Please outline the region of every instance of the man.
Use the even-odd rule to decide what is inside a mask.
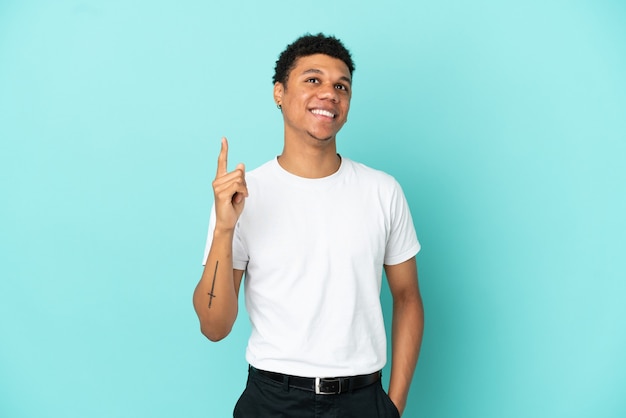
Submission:
[[[227,171],[228,142],[223,138],[213,187],[215,198],[205,256],[205,269],[194,293],[194,305],[204,335],[215,342],[229,334],[238,312],[238,295],[244,272],[246,305],[253,326],[246,353],[250,367],[248,383],[235,408],[234,417],[399,417],[403,412],[419,352],[423,328],[423,308],[418,287],[415,257],[420,248],[403,191],[392,177],[338,155],[335,137],[348,118],[354,66],[349,52],[338,39],[320,34],[303,36],[287,47],[277,60],[274,78],[274,99],[284,119],[284,149],[277,158],[246,174],[244,164],[237,165],[234,171]],[[386,340],[380,301],[380,287],[384,267],[393,298],[392,364],[388,396],[381,387],[380,372],[386,361]]]

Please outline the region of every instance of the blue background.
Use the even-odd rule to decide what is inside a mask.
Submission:
[[[0,417],[228,417],[247,375],[244,354],[249,325],[244,311],[228,339],[213,345],[200,334],[190,297],[199,277],[220,136],[230,137],[232,165],[242,160],[251,169],[281,152],[282,119],[272,100],[272,66],[283,47],[303,33],[323,31],[341,37],[353,53],[356,65],[351,115],[338,140],[341,154],[393,174],[404,186],[423,248],[418,258],[427,322],[422,352],[405,417],[570,417],[618,418],[626,416],[626,220],[626,3],[619,1],[404,1],[371,2],[223,1],[0,1]],[[388,290],[382,297],[386,313],[391,312]]]

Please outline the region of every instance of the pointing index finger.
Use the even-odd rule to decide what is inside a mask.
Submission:
[[[228,142],[226,138],[222,136],[221,144],[221,148],[220,153],[218,157],[217,168],[217,177],[227,174],[227,168],[228,146]]]

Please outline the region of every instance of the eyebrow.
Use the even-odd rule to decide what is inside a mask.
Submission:
[[[302,72],[302,75],[313,73],[314,74],[324,74],[324,72],[320,70],[315,68],[310,68],[312,69],[308,69]],[[345,76],[341,76],[340,79],[341,80],[346,82],[351,85],[351,80],[349,77]]]

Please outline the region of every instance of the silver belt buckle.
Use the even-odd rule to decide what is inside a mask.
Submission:
[[[316,377],[315,380],[315,394],[322,395],[340,394],[341,392],[341,379],[337,378],[322,378]],[[337,384],[337,390],[335,391],[323,391],[321,387],[322,383],[322,379],[325,383],[332,383],[336,382]]]

